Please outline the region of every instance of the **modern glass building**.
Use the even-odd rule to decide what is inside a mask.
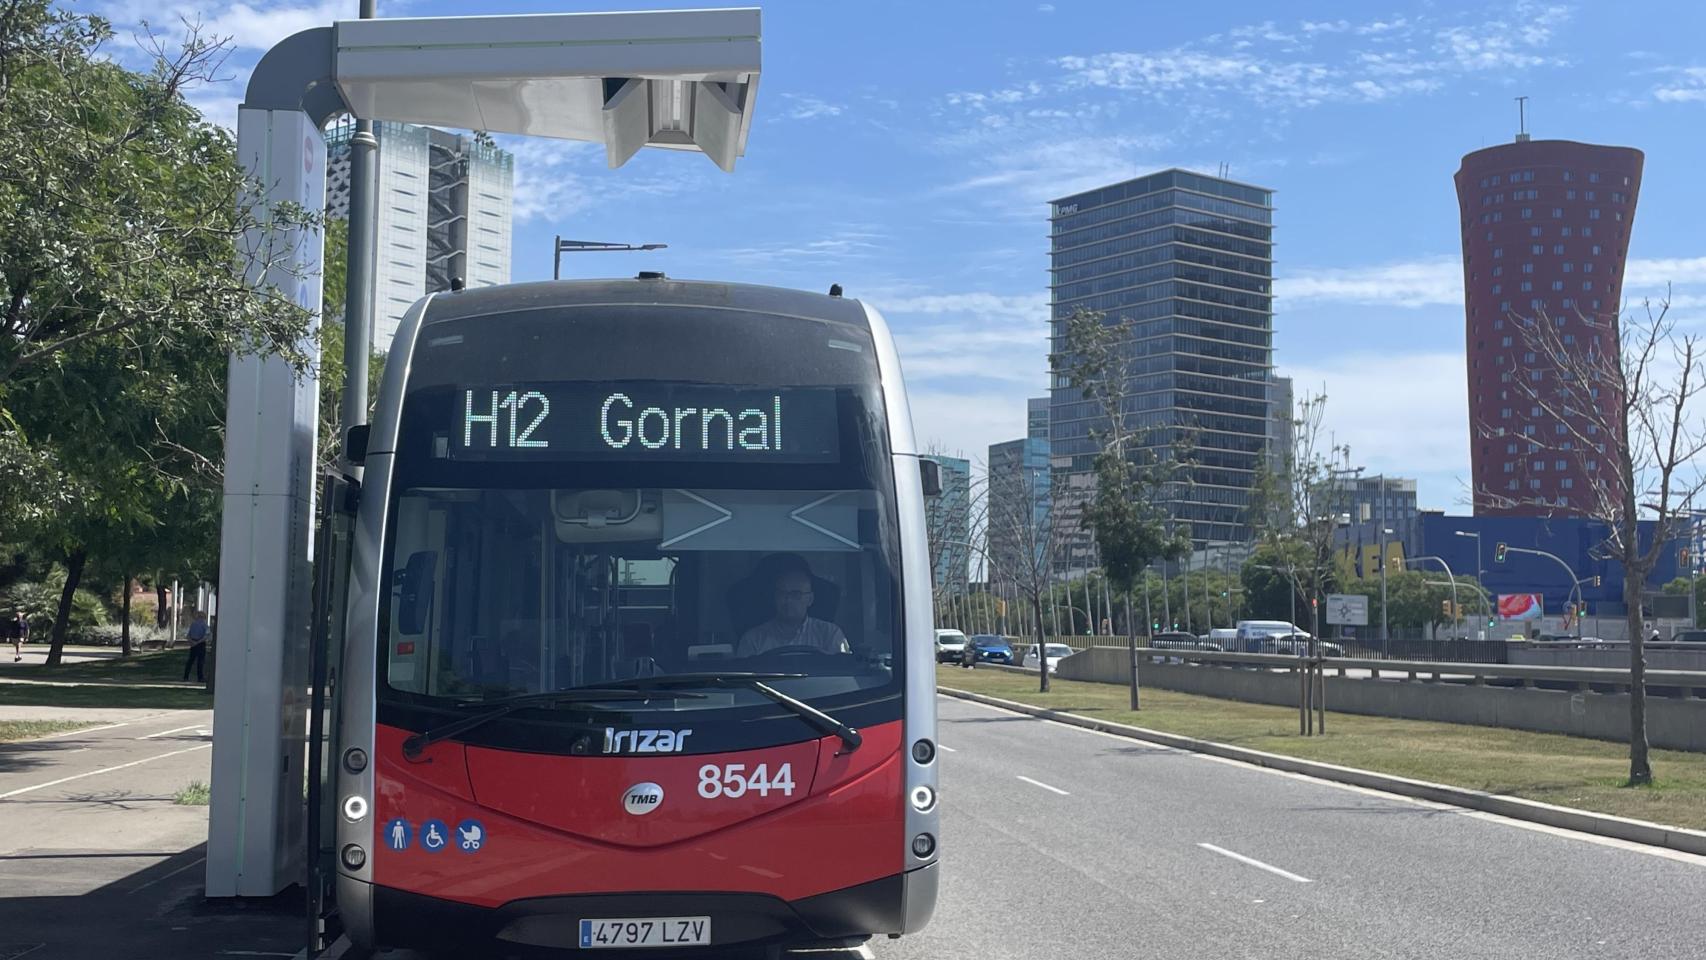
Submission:
[[[1559,140],[1532,140],[1520,133],[1515,141],[1466,154],[1454,179],[1460,206],[1466,315],[1466,343],[1474,513],[1478,516],[1581,516],[1596,502],[1591,489],[1618,484],[1614,461],[1602,459],[1604,442],[1616,438],[1593,439],[1600,427],[1583,416],[1568,422],[1546,415],[1534,396],[1557,396],[1562,355],[1618,357],[1617,327],[1625,264],[1645,158],[1640,150]],[[1533,324],[1553,324],[1556,336],[1541,337],[1533,330]],[[1591,387],[1593,401],[1612,402]]]
[[[935,585],[938,590],[966,589],[971,577],[970,567],[971,553],[970,533],[971,523],[971,463],[968,459],[939,456],[934,456],[940,465],[941,495],[926,499],[926,521]]]
[[[513,156],[471,136],[403,123],[377,122],[374,129],[379,142],[379,186],[373,344],[375,351],[387,352],[405,310],[428,292],[447,292],[458,278],[469,288],[506,283],[510,280]],[[327,215],[341,220],[348,217],[350,172],[349,141],[354,132],[354,123],[343,122],[328,131]]]
[[[1027,399],[1027,437],[1046,441],[1048,437],[1049,411],[1050,398],[1046,396]]]
[[[1197,542],[1249,540],[1247,513],[1256,472],[1268,449],[1272,408],[1272,190],[1175,168],[1055,200],[1051,204],[1052,350],[1062,350],[1067,318],[1080,308],[1104,312],[1109,321],[1129,318],[1135,325],[1127,347],[1126,423],[1151,451],[1164,456],[1177,440],[1193,440],[1192,482],[1179,484],[1166,493],[1170,511]],[[1072,501],[1087,495],[1100,411],[1058,375],[1051,385],[1049,436],[1057,509],[1072,510]]]
[[[1030,569],[1025,560],[1026,545],[1039,556],[1049,533],[1050,507],[1050,468],[1049,443],[1046,437],[1027,437],[990,445],[988,449],[987,505],[986,532],[990,582],[1028,582]]]

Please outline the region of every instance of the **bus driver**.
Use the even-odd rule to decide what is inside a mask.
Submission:
[[[802,558],[793,554],[778,555],[773,573],[774,617],[744,633],[736,650],[736,657],[751,657],[774,649],[794,647],[811,647],[828,654],[850,653],[850,647],[842,631],[834,623],[810,617],[808,611],[814,600],[810,568]]]

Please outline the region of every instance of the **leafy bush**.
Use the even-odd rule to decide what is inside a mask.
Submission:
[[[76,642],[91,644],[117,646],[122,645],[122,623],[112,623],[75,630],[72,635]],[[169,638],[171,630],[155,628],[151,623],[139,625],[135,623],[134,618],[131,630],[131,641],[134,647],[139,647],[146,642],[156,642],[163,643]]]
[[[59,601],[65,584],[65,571],[56,567],[43,581],[16,583],[5,591],[3,612],[9,617],[12,611],[22,609],[29,618],[32,640],[45,640],[56,621]],[[99,597],[86,589],[78,589],[73,595],[68,631],[73,634],[108,623],[106,609]]]

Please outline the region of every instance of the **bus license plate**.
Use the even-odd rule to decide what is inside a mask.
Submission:
[[[709,917],[670,917],[655,918],[581,919],[580,924],[580,948],[619,948],[642,947],[699,946],[711,944]]]

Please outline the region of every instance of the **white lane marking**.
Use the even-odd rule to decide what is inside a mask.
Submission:
[[[1018,774],[1017,779],[1063,796],[1071,795],[1066,791],[1031,778]]]
[[[191,724],[191,725],[153,733],[136,738],[139,740],[144,740],[176,733],[192,730],[196,730],[204,725],[202,724]]]
[[[205,862],[206,857],[201,857],[172,871],[167,874],[131,888],[128,892],[134,894],[155,884],[175,876]]]
[[[0,794],[0,800],[69,782],[132,767],[153,761],[192,752],[211,748],[212,744],[203,744],[197,746],[168,752],[117,765],[62,778],[31,786],[20,788]]]
[[[943,751],[949,753],[958,752],[955,748],[948,747],[944,745],[938,744],[938,748]]]
[[[1311,883],[1309,879],[1264,862],[1206,842],[1199,842],[1199,847],[1296,882],[1305,883]]]
[[[1526,830],[1705,867],[1705,856],[1508,817],[1502,815],[1315,777],[1307,774],[1267,767],[1231,758],[1200,753],[1154,742],[1041,718],[995,706],[941,695],[946,699],[1012,716],[1039,720],[1043,723],[1079,733],[1104,737],[1128,744],[1141,744],[1158,750],[1182,754],[1201,760],[1353,793]]]
[[[126,726],[168,715],[162,713],[135,718],[129,720],[59,732],[21,742],[32,742],[55,739],[68,736],[84,734]]]

